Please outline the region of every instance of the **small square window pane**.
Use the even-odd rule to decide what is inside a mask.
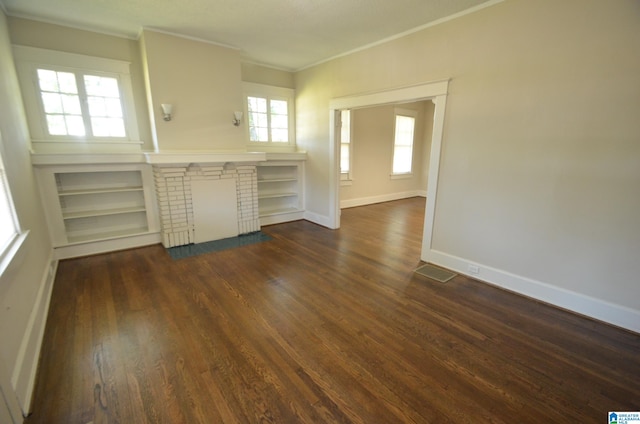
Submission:
[[[65,122],[64,115],[46,115],[47,120],[48,132],[52,135],[67,135],[67,131]]]
[[[121,117],[123,116],[121,103],[119,99],[115,98],[105,98],[106,115],[110,117]]]
[[[253,130],[255,133],[254,138],[250,141],[269,141],[269,133],[266,128],[254,128]]]
[[[95,96],[119,98],[120,94],[118,88],[117,79],[109,77],[105,77],[90,75],[85,75],[84,78],[86,91],[88,95]]]
[[[287,116],[279,115],[272,115],[272,118],[271,122],[272,128],[287,129],[288,127],[288,120]]]
[[[250,141],[259,141],[258,133],[257,132],[257,128],[253,127],[250,127],[249,129],[250,137]]]
[[[78,93],[75,76],[73,73],[63,72],[57,72],[60,90],[59,91],[63,93],[74,94]]]
[[[64,109],[62,103],[61,95],[57,93],[53,93],[43,92],[42,97],[44,109],[46,114],[57,113],[63,113]]]
[[[120,98],[120,93],[119,91],[117,79],[104,77],[101,80],[101,88],[104,96],[114,98]]]
[[[272,141],[275,142],[288,142],[288,130],[286,129],[272,129]]]
[[[124,137],[125,133],[124,124],[122,119],[116,118],[96,117],[98,118],[92,118],[91,120],[93,135],[97,137]]]
[[[279,100],[271,100],[270,104],[271,108],[271,113],[274,114],[287,115],[287,101]]]
[[[93,117],[103,117],[107,115],[105,101],[105,99],[101,97],[88,97],[89,114]]]
[[[37,71],[40,89],[44,91],[58,92],[59,90],[58,82],[56,72],[54,71],[42,69],[38,69]]]
[[[126,133],[124,124],[124,120],[121,118],[109,118],[110,122],[110,133],[112,137],[125,137]]]
[[[265,98],[252,97],[248,97],[248,108],[250,112],[257,112],[266,113],[267,111],[267,103]]]
[[[253,113],[252,116],[252,121],[250,125],[258,127],[262,127],[267,128],[268,126],[267,114],[256,113]]]
[[[76,95],[72,95],[66,94],[61,96],[64,113],[67,114],[80,115],[82,114],[81,109],[79,97]]]
[[[84,124],[81,116],[75,116],[66,115],[65,118],[67,129],[69,135],[78,136],[85,136],[85,131]]]

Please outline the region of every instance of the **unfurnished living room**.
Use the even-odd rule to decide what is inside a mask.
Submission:
[[[640,3],[636,0],[325,0],[224,0],[154,1],[0,0],[0,424],[197,423],[640,423]]]

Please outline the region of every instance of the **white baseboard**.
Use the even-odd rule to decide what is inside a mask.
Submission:
[[[12,378],[12,383],[19,401],[24,416],[28,415],[32,398],[37,372],[45,327],[58,261],[53,259],[50,254],[49,265],[44,271],[39,290],[36,297],[34,306],[29,317],[25,333],[21,342]]]
[[[340,203],[340,208],[347,208],[360,206],[391,201],[420,196],[421,197],[426,197],[426,191],[422,190],[413,190],[415,191],[410,191],[380,195],[360,198],[341,200]]]
[[[304,211],[296,211],[294,212],[290,212],[271,215],[264,216],[260,217],[260,225],[263,226],[281,223],[287,222],[304,219]]]
[[[600,321],[635,332],[640,334],[640,311],[605,301],[545,283],[510,273],[506,271],[490,267],[434,250],[429,250],[421,260],[432,263],[482,281],[544,302]],[[476,267],[477,273],[471,274],[468,266]]]
[[[108,240],[90,242],[59,247],[54,249],[54,259],[65,259],[115,251],[161,243],[162,241],[160,233],[149,233],[140,235],[116,238]]]
[[[307,211],[305,211],[304,214],[304,219],[314,223],[328,228],[333,229],[332,223],[330,217],[323,215],[322,215]]]

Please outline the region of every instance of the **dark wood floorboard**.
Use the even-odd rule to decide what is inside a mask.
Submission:
[[[242,247],[174,261],[160,245],[60,262],[54,288],[31,415],[26,423],[401,423],[604,423],[609,411],[640,411],[640,336],[459,276],[444,285],[412,273],[419,264],[425,200],[418,198],[343,210],[341,230],[333,231],[302,221],[264,227],[273,240]]]

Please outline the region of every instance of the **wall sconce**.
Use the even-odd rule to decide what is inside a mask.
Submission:
[[[163,117],[165,121],[171,121],[172,117],[172,112],[173,108],[172,104],[161,104],[161,106],[163,113]]]
[[[242,123],[241,122],[243,116],[243,112],[237,111],[235,112],[234,113],[234,118],[233,122],[234,126],[238,126]]]

